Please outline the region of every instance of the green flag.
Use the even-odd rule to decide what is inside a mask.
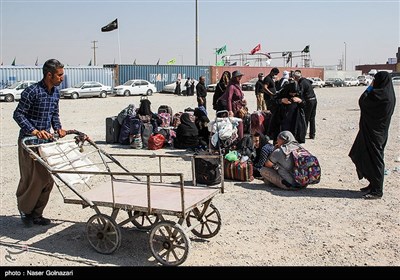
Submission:
[[[16,58],[15,57],[11,65],[13,66],[17,65],[14,63],[16,62]]]
[[[225,64],[223,60],[219,60],[221,61],[217,61],[216,66],[224,66]]]
[[[226,52],[226,45],[224,45],[224,46],[216,50],[216,54],[219,55],[220,55]]]
[[[310,49],[310,45],[308,45],[302,50],[302,54],[304,52],[305,53],[309,53],[310,51],[309,47]]]
[[[175,64],[176,60],[175,58],[172,59],[167,62],[167,65],[170,65]]]

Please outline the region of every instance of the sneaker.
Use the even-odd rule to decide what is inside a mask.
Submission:
[[[32,227],[33,225],[33,216],[32,218],[31,214],[26,214],[20,211],[21,219],[25,227]]]
[[[364,197],[362,198],[370,200],[375,199],[381,199],[382,197],[382,195],[372,193],[368,193],[362,196]]]
[[[33,223],[39,225],[49,225],[51,224],[51,220],[43,217],[44,216],[39,216],[41,217],[33,218]]]

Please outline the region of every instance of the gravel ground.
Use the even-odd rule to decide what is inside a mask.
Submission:
[[[222,219],[222,226],[219,234],[210,239],[200,239],[189,233],[191,246],[188,258],[182,266],[400,266],[400,194],[399,190],[400,162],[399,105],[393,117],[385,153],[385,160],[388,174],[385,178],[384,197],[380,200],[367,201],[362,199],[359,189],[367,184],[366,180],[359,181],[353,164],[347,155],[358,130],[359,111],[358,99],[364,87],[348,88],[330,88],[316,89],[318,99],[316,140],[306,140],[305,147],[319,158],[322,169],[322,178],[319,184],[297,192],[289,192],[264,185],[262,181],[244,182],[226,181],[226,193],[215,196],[213,202],[220,212]],[[1,109],[0,154],[1,158],[1,199],[0,266],[158,266],[152,255],[149,245],[149,234],[129,225],[122,226],[122,246],[111,255],[102,255],[92,248],[86,238],[85,226],[88,219],[95,213],[92,209],[64,203],[55,187],[43,215],[52,219],[54,223],[49,227],[36,226],[28,229],[24,228],[18,215],[15,193],[19,178],[16,141],[19,128],[11,117],[17,103],[0,103]],[[105,144],[105,118],[116,114],[130,103],[138,104],[141,97],[109,97],[105,99],[96,98],[60,101],[61,119],[65,129],[75,128],[88,134],[103,149],[109,152],[127,152],[127,147]],[[157,93],[150,97],[154,111],[162,104],[170,104],[175,112],[197,105],[195,97],[182,97]],[[254,92],[245,92],[251,112],[256,108]],[[170,167],[174,171],[183,170],[189,175],[188,165],[171,162]],[[157,154],[184,153],[173,149],[162,149]],[[211,108],[212,93],[209,93],[208,107]],[[111,208],[105,208],[103,213],[110,214]],[[215,117],[214,112],[210,112],[210,119]],[[145,160],[137,166],[146,166]],[[139,153],[153,153],[143,150]]]

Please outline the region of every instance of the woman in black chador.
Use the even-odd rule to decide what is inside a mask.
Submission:
[[[306,127],[304,111],[305,103],[304,99],[296,81],[293,80],[288,83],[278,92],[275,100],[277,104],[277,108],[273,114],[272,117],[268,133],[271,138],[276,142],[278,134],[283,131],[289,131],[293,134],[295,138],[298,143],[305,143]]]
[[[386,145],[391,118],[394,111],[396,101],[395,94],[391,78],[388,72],[384,71],[380,71],[375,75],[373,83],[363,93],[359,99],[359,106],[361,111],[359,125],[359,131],[351,149],[349,155],[355,165],[359,179],[365,178],[369,181],[369,185],[360,190],[369,192],[363,196],[366,199],[377,199],[382,197],[383,193],[384,171],[385,167],[384,162],[384,149]]]
[[[213,97],[213,109],[217,111],[218,110],[217,101],[224,93],[231,78],[231,73],[228,71],[224,71],[218,83],[217,83],[215,91]]]

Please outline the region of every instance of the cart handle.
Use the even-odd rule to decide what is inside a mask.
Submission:
[[[84,133],[74,129],[72,130],[66,130],[66,135],[74,134],[77,135],[75,138],[77,144],[82,143],[80,144],[81,146],[84,142],[85,141],[90,140],[88,136]],[[51,142],[60,138],[58,133],[53,133],[51,139],[40,139],[36,136],[31,136],[23,138],[22,141],[25,145],[27,141],[37,140],[40,140],[46,142]]]

